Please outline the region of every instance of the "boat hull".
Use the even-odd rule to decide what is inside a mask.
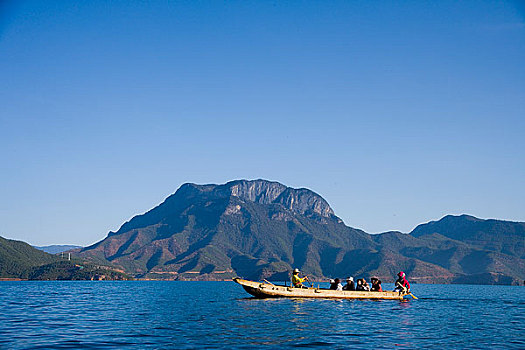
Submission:
[[[257,298],[277,298],[281,297],[294,298],[322,298],[345,299],[378,299],[403,300],[406,295],[405,293],[385,291],[386,292],[358,291],[340,291],[315,288],[295,288],[288,286],[282,286],[246,280],[238,278],[234,278],[233,280],[240,285],[250,294]]]

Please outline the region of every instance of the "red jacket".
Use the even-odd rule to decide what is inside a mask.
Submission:
[[[410,289],[410,285],[406,278],[404,277],[400,278],[399,277],[397,281],[396,280],[396,284],[398,283],[402,286],[408,289]]]
[[[377,285],[372,285],[371,290],[374,291],[381,292],[383,291],[381,285],[382,284],[375,284]]]

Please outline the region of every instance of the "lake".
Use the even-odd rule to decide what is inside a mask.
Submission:
[[[0,349],[60,349],[64,348],[107,349],[261,348],[272,349],[289,347],[375,349],[416,348],[525,349],[525,287],[512,286],[432,285],[413,284],[412,292],[420,299],[406,301],[263,299],[253,299],[238,285],[232,282],[183,282],[161,281],[97,282],[54,281],[48,282],[17,281],[0,283]],[[388,284],[382,284],[385,289],[393,287]]]

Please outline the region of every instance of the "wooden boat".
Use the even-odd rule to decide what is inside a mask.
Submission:
[[[257,298],[273,298],[277,297],[300,298],[322,298],[345,299],[379,299],[402,300],[409,294],[398,292],[385,291],[381,292],[365,291],[340,291],[317,288],[295,288],[290,286],[276,285],[266,282],[258,282],[246,280],[239,278],[234,278],[233,280],[240,285],[250,294]]]

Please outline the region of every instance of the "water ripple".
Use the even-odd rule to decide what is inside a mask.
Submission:
[[[525,349],[525,302],[522,287],[490,286],[472,286],[414,285],[413,292],[421,298],[402,303],[397,301],[274,299],[260,300],[248,297],[239,285],[228,282],[0,282],[0,349],[126,349],[261,348],[352,348],[356,349],[429,348]]]

